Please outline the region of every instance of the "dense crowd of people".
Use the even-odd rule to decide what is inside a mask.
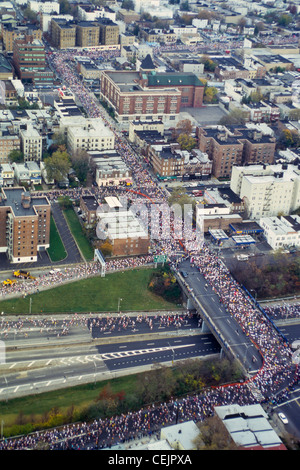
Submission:
[[[93,338],[99,337],[108,332],[115,332],[115,334],[122,332],[135,331],[140,324],[146,326],[145,331],[154,329],[158,332],[160,328],[168,329],[174,328],[179,329],[188,324],[194,327],[201,327],[201,322],[197,315],[193,314],[189,311],[175,312],[169,311],[155,314],[148,313],[138,314],[111,313],[111,314],[92,312],[88,314],[82,314],[62,315],[54,316],[28,315],[15,317],[5,316],[0,316],[0,340],[9,340],[17,336],[32,339],[38,335],[44,337],[54,335],[57,337],[63,337],[68,335],[76,328],[85,329],[90,332]]]
[[[300,316],[300,303],[297,302],[293,303],[289,303],[284,301],[279,304],[273,305],[265,305],[264,304],[263,309],[269,317],[274,319],[275,320],[299,318]]]
[[[155,404],[135,412],[131,412],[105,419],[97,419],[90,423],[80,423],[12,439],[5,439],[0,444],[0,449],[34,449],[40,441],[48,443],[50,449],[99,449],[130,440],[138,436],[148,435],[167,425],[189,420],[201,421],[213,414],[215,406],[227,404],[239,404],[243,405],[257,403],[258,399],[252,389],[258,389],[261,403],[273,400],[288,386],[299,381],[299,372],[292,362],[292,354],[289,346],[265,316],[254,306],[218,256],[210,251],[208,247],[198,238],[192,228],[188,227],[183,241],[174,237],[156,240],[156,252],[165,253],[173,263],[174,269],[179,269],[177,255],[185,249],[185,259],[189,258],[202,274],[230,315],[235,318],[250,341],[256,345],[263,358],[263,365],[256,375],[242,383],[216,387],[185,398],[172,399],[165,403]],[[68,63],[66,54],[56,53],[53,57],[53,64],[59,71],[76,95],[86,107],[88,114],[94,118],[105,114],[77,79]],[[149,195],[155,201],[165,201],[165,195],[149,175],[122,137],[116,136],[117,147],[127,163],[133,167],[140,192],[146,188]],[[90,263],[67,268],[51,277],[48,274],[37,279],[34,288],[39,288],[55,284],[67,280],[96,274],[100,271],[98,263]],[[107,271],[136,267],[153,261],[153,254],[148,256],[108,262]],[[164,220],[160,218],[158,228],[163,231]],[[17,286],[10,289],[18,291],[23,288]],[[101,328],[102,321],[95,319]],[[107,125],[113,125],[107,119]],[[5,292],[3,287],[1,294]]]

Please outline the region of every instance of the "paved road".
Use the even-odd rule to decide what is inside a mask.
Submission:
[[[220,303],[218,295],[214,293],[210,286],[206,285],[206,281],[197,268],[191,265],[189,260],[184,260],[179,266],[179,271],[184,270],[188,275],[184,280],[192,291],[201,306],[199,310],[210,318],[211,322],[215,325],[216,331],[220,333],[236,357],[244,364],[247,371],[252,374],[256,373],[262,365],[262,360],[260,354],[233,317],[227,312],[224,306]]]
[[[191,336],[187,335],[155,339],[147,338],[143,341],[118,342],[98,345],[96,344],[58,347],[27,350],[20,353],[12,351],[8,354],[7,362],[0,366],[0,400],[25,395],[59,389],[114,377],[118,374],[122,375],[149,369],[156,363],[169,363],[190,358],[206,357],[220,353],[219,345],[211,334]]]
[[[52,214],[61,237],[62,241],[67,252],[67,257],[59,263],[55,264],[63,264],[74,263],[82,261],[82,258],[74,239],[71,233],[65,218],[61,209],[58,203],[54,202],[51,205]]]

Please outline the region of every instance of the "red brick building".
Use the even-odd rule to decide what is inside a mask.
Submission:
[[[114,110],[116,118],[119,122],[123,122],[137,120],[162,120],[166,127],[172,127],[178,116],[181,107],[198,107],[202,106],[203,100],[204,86],[193,73],[179,73],[173,74],[152,72],[148,74],[135,71],[103,71],[101,78],[101,98],[105,100]]]
[[[5,252],[12,263],[31,262],[37,261],[38,251],[46,250],[49,246],[50,234],[50,221],[51,207],[49,201],[45,196],[37,197],[32,196],[21,187],[14,187],[12,188],[2,188],[0,195],[0,252]]]
[[[212,171],[214,176],[218,178],[230,178],[233,165],[241,166],[250,163],[261,163],[272,164],[274,160],[276,141],[274,137],[262,135],[260,132],[242,126],[231,130],[226,128],[209,127],[197,129],[197,135],[200,150],[208,154],[213,163]]]

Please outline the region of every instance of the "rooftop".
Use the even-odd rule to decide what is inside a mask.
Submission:
[[[24,188],[20,187],[15,187],[13,188],[2,188],[2,200],[0,203],[0,207],[10,207],[15,216],[22,217],[31,216],[36,215],[35,206],[40,205],[49,205],[49,200],[45,197],[30,197],[30,203],[28,207],[24,207],[22,203],[22,198],[24,195],[28,196]]]

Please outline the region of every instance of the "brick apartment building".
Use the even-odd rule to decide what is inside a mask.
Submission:
[[[114,257],[119,257],[145,255],[149,253],[150,242],[150,238],[148,233],[142,225],[139,220],[133,212],[125,207],[114,197],[105,197],[106,203],[99,207],[97,212],[98,228],[98,234],[102,233],[103,240],[107,239],[112,247],[112,251],[111,255]]]
[[[35,39],[31,36],[27,36],[23,39],[15,40],[13,51],[13,63],[19,79],[23,82],[32,83],[53,84],[53,80],[54,76],[52,71],[48,67],[46,63],[45,50],[44,46],[41,40]]]
[[[119,44],[119,25],[108,18],[98,18],[97,22],[99,26],[99,43],[102,45],[114,45]]]
[[[14,27],[4,26],[2,28],[2,37],[4,48],[6,52],[13,52],[14,43],[16,39],[23,39],[27,36],[31,36],[35,39],[42,40],[42,36],[43,32],[39,26],[32,25],[26,26],[18,26]]]
[[[88,22],[82,21],[77,24],[76,29],[76,45],[80,47],[90,47],[95,46],[99,44],[99,27],[97,23],[98,22]]]
[[[149,73],[134,71],[103,71],[101,79],[101,97],[111,105],[115,111],[116,117],[119,122],[125,121],[142,120],[162,120],[166,126],[171,126],[178,116],[181,107],[198,107],[202,106],[203,100],[204,86],[193,73],[159,73],[153,72]]]
[[[73,47],[75,47],[76,43],[76,25],[67,21],[64,19],[57,18],[53,19],[53,17],[51,20],[49,33],[50,33],[51,42],[53,46],[59,49],[63,49]]]
[[[169,144],[163,145],[154,145],[149,147],[148,157],[154,171],[158,176],[163,178],[177,176],[182,176],[184,173],[184,163],[185,159],[183,154],[181,152],[177,152]]]
[[[119,25],[107,18],[98,18],[94,21],[81,21],[78,23],[59,18],[52,18],[49,32],[50,36],[50,40],[53,46],[59,49],[62,49],[76,47],[95,47],[101,45],[115,45],[119,44]]]
[[[162,120],[167,126],[170,120],[174,124],[179,113],[181,100],[181,92],[173,86],[173,88],[151,89],[145,86],[141,81],[141,76],[139,72],[133,71],[103,71],[101,78],[101,97],[113,107],[116,119],[120,122],[126,122],[136,120]]]
[[[155,72],[147,75],[147,80],[146,85],[151,89],[171,88],[171,87],[179,89],[181,93],[181,107],[191,107],[195,108],[203,106],[204,85],[194,73],[188,72]]]
[[[7,163],[9,163],[9,154],[14,150],[20,150],[20,137],[11,129],[2,129],[4,130],[0,130],[0,164]]]
[[[49,200],[45,197],[36,197],[32,196],[21,187],[15,187],[11,188],[2,188],[0,194],[0,252],[7,254],[8,258],[12,263],[33,262],[37,262],[38,252],[45,250],[49,247],[50,233],[50,216],[51,210]]]
[[[233,165],[241,166],[252,163],[260,163],[271,164],[274,160],[276,141],[275,137],[266,136],[255,130],[251,130],[242,126],[234,129],[210,127],[197,129],[199,148],[201,151],[207,153],[213,164],[212,172],[215,177],[220,178],[230,178]]]

